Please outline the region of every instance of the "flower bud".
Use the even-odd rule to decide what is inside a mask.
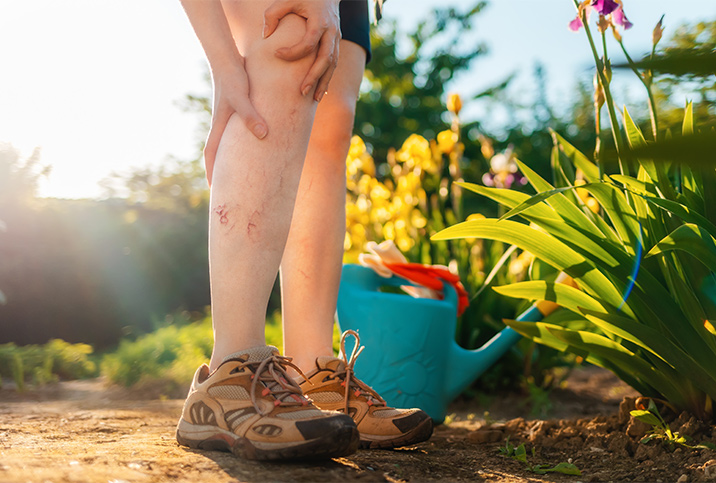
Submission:
[[[478,137],[480,144],[481,153],[486,160],[490,160],[495,154],[495,152],[492,141],[488,138],[481,134],[479,134]]]
[[[594,85],[594,101],[597,112],[604,105],[605,101],[605,95],[604,90],[600,83],[597,75],[595,75],[593,83]]]
[[[653,42],[653,46],[656,47],[656,46],[662,37],[664,29],[663,24],[664,15],[663,14],[661,18],[655,27],[653,31],[653,35],[652,38]]]
[[[448,111],[452,112],[453,114],[458,115],[462,107],[461,97],[457,93],[453,93],[448,96],[447,103],[447,107]]]
[[[603,33],[609,28],[610,24],[610,23],[604,15],[600,15],[599,18],[597,25],[599,33]]]

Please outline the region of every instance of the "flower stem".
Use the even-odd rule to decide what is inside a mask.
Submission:
[[[658,128],[657,113],[654,96],[651,87],[651,81],[647,82],[645,78],[638,70],[634,62],[628,53],[622,41],[620,39],[619,43],[632,70],[642,83],[646,89],[649,101],[649,109],[653,136],[656,141],[658,138]],[[654,50],[653,48],[651,56],[654,57]]]
[[[622,157],[625,152],[623,148],[624,144],[619,124],[617,118],[613,100],[609,87],[609,80],[605,74],[606,56],[604,63],[599,57],[595,43],[587,22],[586,9],[581,11],[582,20],[593,55],[597,69],[597,73],[599,81],[604,91],[605,97],[605,103],[607,106],[611,124],[611,128],[619,161],[620,170],[622,174],[627,175],[628,171]],[[580,5],[575,1],[575,5]]]

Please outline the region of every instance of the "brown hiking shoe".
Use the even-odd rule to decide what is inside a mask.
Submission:
[[[372,389],[353,375],[353,364],[363,348],[359,348],[359,337],[355,331],[345,331],[341,339],[341,353],[344,359],[333,357],[323,356],[316,359],[316,368],[307,374],[308,380],[301,383],[304,393],[321,409],[340,411],[350,415],[356,422],[360,435],[360,448],[392,448],[410,445],[424,441],[430,438],[433,429],[432,420],[425,412],[419,409],[397,409],[388,407],[385,401]],[[349,360],[345,355],[345,337],[352,334],[356,339],[356,345]]]
[[[177,441],[183,445],[204,450],[227,450],[246,459],[262,460],[339,457],[354,453],[358,446],[358,432],[352,419],[346,415],[318,409],[303,395],[299,385],[286,375],[285,366],[295,367],[288,358],[280,356],[276,347],[261,346],[232,354],[211,374],[207,365],[203,365],[197,370],[176,431]]]

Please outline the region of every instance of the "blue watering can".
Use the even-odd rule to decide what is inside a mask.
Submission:
[[[384,292],[379,289],[389,286],[415,285],[400,277],[383,278],[369,268],[350,264],[343,267],[337,306],[338,323],[341,331],[351,329],[358,332],[365,349],[355,365],[356,375],[375,389],[391,406],[406,408],[419,407],[439,423],[444,420],[448,404],[517,342],[522,336],[510,328],[505,328],[479,349],[467,350],[460,347],[454,339],[457,319],[457,294],[451,285],[444,284],[444,300],[415,298],[403,294]],[[516,319],[522,321],[540,321],[545,315],[533,306]],[[350,355],[352,348],[347,340],[346,351]]]

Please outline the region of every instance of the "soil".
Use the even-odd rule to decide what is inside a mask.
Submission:
[[[436,431],[429,442],[396,450],[362,450],[352,456],[319,463],[263,463],[240,460],[229,453],[193,450],[178,446],[173,434],[183,401],[179,399],[147,399],[144,394],[108,387],[100,380],[63,382],[19,394],[6,386],[0,390],[0,482],[174,482],[335,481],[355,480],[374,481],[460,481],[521,482],[632,481],[675,482],[716,481],[716,451],[666,447],[659,442],[638,443],[647,428],[628,416],[637,395],[610,373],[592,367],[574,371],[562,388],[553,390],[547,404],[541,404],[549,419],[529,417],[530,409],[525,396],[517,394],[457,401],[450,409],[455,412]],[[571,463],[581,470],[581,477],[554,473],[542,475],[530,472],[526,464],[500,454],[509,436],[509,444],[525,444],[529,465]],[[671,427],[694,438],[692,444],[707,441],[716,442],[716,428],[683,414],[671,416]]]

